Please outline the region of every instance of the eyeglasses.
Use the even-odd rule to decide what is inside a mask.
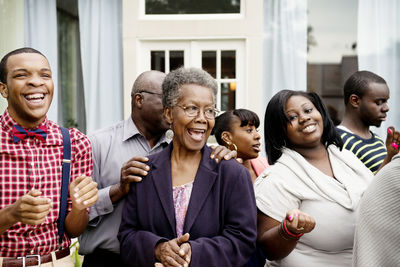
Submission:
[[[177,105],[175,106],[182,108],[186,115],[190,117],[194,117],[198,116],[199,112],[200,112],[200,108],[194,105],[183,106]],[[213,107],[205,107],[203,111],[204,116],[208,119],[213,119],[218,115],[219,111],[219,110]]]
[[[158,93],[144,90],[139,92],[140,93],[146,93],[159,96],[161,97],[162,95],[162,93]]]

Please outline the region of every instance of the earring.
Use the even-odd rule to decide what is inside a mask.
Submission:
[[[228,142],[227,141],[228,148],[233,151],[234,150],[235,151],[237,151],[237,147],[234,143]],[[233,149],[232,148],[233,146]]]
[[[170,129],[168,129],[165,134],[166,138],[172,140],[174,135],[174,132]]]

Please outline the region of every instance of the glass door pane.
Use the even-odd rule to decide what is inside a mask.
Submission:
[[[165,51],[151,51],[151,70],[157,70],[163,72],[165,72]]]
[[[216,73],[217,55],[216,51],[202,51],[202,68],[206,71],[214,78],[216,78]]]
[[[221,77],[226,78],[236,78],[236,51],[221,51]]]
[[[184,66],[184,51],[180,51],[179,50],[175,51],[170,51],[169,54],[170,59],[169,62],[170,62],[169,67],[169,71],[171,71],[178,68],[182,66]]]

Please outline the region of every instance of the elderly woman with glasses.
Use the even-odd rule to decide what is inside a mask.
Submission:
[[[210,157],[211,150],[206,143],[215,122],[216,111],[214,107],[217,84],[211,76],[201,69],[189,68],[180,68],[169,73],[163,83],[163,97],[164,114],[174,134],[171,144],[161,152],[149,157],[150,172],[141,183],[131,184],[130,192],[125,203],[119,235],[122,259],[131,266],[221,266],[242,266],[247,262],[255,248],[256,234],[256,208],[251,178],[247,169],[234,160],[228,160],[218,163]]]

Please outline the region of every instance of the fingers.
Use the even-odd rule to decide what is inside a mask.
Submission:
[[[149,170],[150,170],[149,166],[145,163],[143,163],[143,161],[148,158],[142,157],[135,157],[128,161],[128,162],[124,163],[121,169],[121,183],[123,184],[127,184],[131,182],[139,182],[143,179],[142,178],[141,176],[145,176],[147,175]],[[140,161],[136,160],[138,159],[142,160]]]
[[[134,156],[136,157],[132,157],[128,162],[133,161],[131,162],[137,161],[135,162],[140,162],[144,163],[148,162],[149,159],[147,157],[139,156]]]
[[[179,267],[184,266],[188,266],[188,263],[178,254],[180,249],[180,248],[177,243],[177,239],[174,239],[169,241],[162,244],[160,254],[160,259],[161,263],[165,266],[174,266]]]
[[[189,233],[185,233],[185,234],[178,238],[177,241],[177,245],[180,246],[179,249],[179,255],[187,261],[186,258],[188,251],[190,248],[190,244],[186,243],[187,242],[188,242],[190,237]]]
[[[184,258],[185,261],[189,264],[190,264],[191,258],[191,248],[190,243],[185,243],[183,244],[182,244],[180,248],[179,255]]]
[[[287,220],[287,224],[286,224],[289,230],[294,233],[306,233],[310,232],[314,229],[315,225],[315,221],[313,217],[309,215],[308,214],[296,209],[295,209],[288,212],[285,219]]]
[[[185,234],[178,238],[177,241],[178,246],[179,246],[184,243],[188,241],[189,241],[190,235],[189,233],[185,233]]]
[[[126,176],[121,177],[121,180],[123,184],[128,184],[132,182],[138,182],[142,181],[142,177],[138,176],[130,175]],[[146,174],[147,176],[147,171]]]
[[[386,147],[388,154],[388,156],[392,157],[393,156],[399,152],[400,146],[400,132],[395,130],[396,129],[392,126],[389,126],[387,130]]]
[[[215,158],[216,162],[220,162],[223,159],[227,160],[238,157],[237,156],[237,152],[236,151],[232,151],[227,148],[224,146],[219,146],[215,147],[211,147],[213,148],[212,154],[211,152],[210,158]]]
[[[128,171],[129,174],[140,175],[144,176],[147,175],[147,171],[150,169],[148,165],[146,164],[148,160],[148,158],[144,157],[135,157],[124,163],[122,169]]]
[[[165,266],[161,263],[155,263],[155,265],[153,266],[158,267],[163,267]]]
[[[42,193],[42,192],[33,188],[26,194],[31,196],[33,197],[37,197],[41,195]]]
[[[98,194],[97,183],[93,181],[91,177],[85,176],[79,176],[70,186],[70,194],[73,206],[80,210],[85,209],[91,206],[97,202]]]
[[[42,192],[33,189],[16,201],[12,206],[11,212],[11,216],[20,222],[27,224],[33,225],[37,225],[43,222],[50,211],[52,205],[50,199],[44,197],[40,197],[42,194]]]

